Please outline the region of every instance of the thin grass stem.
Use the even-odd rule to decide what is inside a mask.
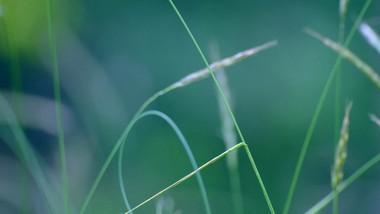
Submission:
[[[376,164],[380,161],[380,153],[379,153],[361,167],[347,179],[339,185],[337,189],[337,193],[339,194],[349,186],[367,171]],[[334,193],[330,192],[329,194],[322,199],[316,204],[307,211],[306,210],[306,214],[314,214],[319,212],[325,207],[332,201],[334,197]]]
[[[294,174],[291,183],[284,207],[283,214],[288,214],[298,180],[303,164],[310,142],[313,133],[317,122],[319,118],[320,114],[328,93],[331,87],[334,78],[342,61],[342,53],[339,53],[338,57],[330,74],[324,88],[321,96],[319,100],[315,111],[313,115],[312,120],[309,127],[299,156]],[[360,23],[373,0],[367,0],[364,5],[351,30],[345,42],[344,47],[348,47],[351,42],[354,35]]]
[[[201,166],[197,169],[190,173],[185,176],[172,184],[159,192],[143,202],[138,205],[129,211],[124,214],[129,214],[149,202],[155,198],[159,196],[178,185],[186,180],[213,163],[225,156],[232,151],[233,151],[243,146],[245,146],[247,145],[243,142],[240,143],[222,153],[209,161]]]
[[[8,14],[0,15],[0,21],[2,25],[7,46],[9,52],[10,64],[11,76],[12,98],[12,102],[15,109],[15,113],[18,119],[18,120],[22,120],[23,107],[21,96],[23,89],[22,85],[22,81],[18,51],[16,45],[15,37],[13,33],[13,28],[9,21]],[[20,186],[19,196],[20,198],[20,213],[27,213],[29,207],[28,198],[29,188],[28,181],[27,177],[28,175],[24,167],[20,166],[19,172],[20,174],[20,180],[19,178]],[[1,10],[1,4],[0,7]],[[22,124],[22,122],[19,123]]]
[[[152,111],[147,111],[138,116],[136,122],[144,117],[149,116],[157,116],[161,118],[167,122],[175,132],[185,150],[188,157],[193,168],[193,170],[197,170],[198,167],[196,161],[187,141],[181,131],[171,118],[165,114],[159,111],[151,110]],[[119,175],[119,181],[122,194],[123,198],[128,210],[132,210],[128,202],[127,196],[125,190],[122,173],[122,165],[123,149],[126,141],[124,141],[119,151],[118,167]],[[206,190],[201,174],[196,172],[196,177],[201,194],[202,198],[205,208],[207,214],[211,214],[211,210]]]
[[[213,72],[202,51],[199,46],[190,30],[179,11],[178,10],[172,0],[169,0],[170,3],[181,21],[192,40],[208,69],[220,94],[232,119],[242,142],[246,142],[243,136],[235,117],[227,100]],[[273,214],[275,213],[271,202],[263,182],[260,175],[257,167],[251,155],[250,157],[249,155],[251,164],[259,182],[263,193],[270,211]],[[249,149],[246,149],[248,155],[248,152],[250,156],[250,154]]]
[[[22,98],[21,100],[22,87],[21,70],[20,72],[18,53],[14,39],[13,31],[8,23],[8,16],[4,14],[2,17],[0,15],[0,21],[2,25],[5,38],[7,46],[9,52],[10,62],[11,79],[12,95],[12,102],[15,109],[15,113],[20,121],[22,118]],[[20,185],[19,196],[20,200],[19,213],[27,213],[29,209],[28,197],[29,191],[28,178],[27,180],[28,174],[23,166],[20,166],[18,170],[20,174],[19,178]],[[18,157],[22,157],[22,154],[19,154]],[[18,152],[18,149],[13,151]]]
[[[116,153],[125,139],[127,134],[133,126],[139,116],[149,105],[159,97],[169,92],[186,86],[208,76],[210,73],[207,68],[192,73],[186,76],[180,80],[157,92],[147,99],[138,110],[125,129],[110,153],[102,167],[89,191],[83,204],[80,210],[80,214],[83,214],[86,210],[100,182],[104,174]],[[260,46],[243,51],[238,53],[231,57],[225,58],[220,61],[215,62],[210,65],[213,67],[216,69],[221,69],[230,66],[239,61],[260,51],[276,45],[277,41],[273,41],[264,44]]]
[[[244,214],[244,205],[239,172],[239,168],[238,153],[235,151],[226,157],[226,162],[229,174],[230,186],[231,189],[234,214]],[[222,99],[218,92],[218,103],[220,115],[221,123],[221,131],[223,139],[226,149],[227,149],[237,144],[237,140],[236,131],[234,124]],[[228,82],[227,76],[223,68],[215,72],[215,75],[223,91],[228,102],[233,106],[231,92],[229,87]],[[219,46],[215,43],[210,46],[211,56],[213,60],[220,60]]]
[[[320,34],[310,29],[307,29],[307,33],[324,43],[325,45],[334,51],[340,53],[344,58],[348,60],[353,64],[365,75],[371,80],[378,89],[380,89],[380,76],[376,73],[372,67],[371,67],[366,63],[349,50],[346,48],[334,42],[328,38],[323,36]]]

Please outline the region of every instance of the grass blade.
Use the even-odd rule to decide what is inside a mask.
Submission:
[[[198,167],[193,154],[191,150],[187,141],[178,127],[170,117],[163,113],[158,111],[150,110],[152,111],[147,111],[141,114],[136,121],[142,119],[143,117],[150,116],[157,116],[161,118],[167,122],[175,132],[185,150],[188,157],[193,168],[193,170],[197,170]],[[120,187],[122,192],[123,198],[128,210],[132,210],[128,202],[123,181],[122,172],[122,164],[123,150],[125,143],[125,141],[124,141],[119,151],[118,167],[119,175],[119,179]],[[205,208],[207,214],[211,214],[211,210],[206,190],[206,189],[201,175],[200,172],[196,173],[196,177],[201,193],[202,198]]]
[[[100,181],[116,153],[120,147],[130,129],[132,128],[138,117],[149,105],[159,97],[171,91],[184,87],[186,85],[180,84],[184,79],[188,80],[192,78],[187,78],[190,76],[201,77],[199,78],[195,78],[190,81],[186,81],[187,85],[208,76],[210,72],[207,68],[192,73],[183,78],[175,83],[157,92],[147,99],[138,110],[135,114],[131,121],[127,126],[111,151],[102,167],[89,191],[80,211],[80,214],[83,214],[86,210]],[[238,53],[233,56],[226,58],[212,64],[218,69],[233,65],[235,63],[260,51],[273,46],[276,44],[276,41],[272,41],[264,44],[260,46],[243,51]]]
[[[302,147],[293,176],[289,190],[285,203],[283,214],[288,214],[298,180],[303,164],[310,142],[313,133],[320,114],[328,93],[331,87],[334,78],[337,72],[342,60],[342,53],[339,53],[338,57],[336,61],[325,85],[315,111],[313,115],[312,120],[310,124]],[[348,47],[360,23],[373,0],[367,0],[364,5],[351,30],[346,40],[344,47]]]
[[[211,67],[215,69],[219,69],[230,66],[237,62],[246,58],[262,50],[264,50],[277,44],[277,41],[271,41],[260,46],[243,51],[238,53],[231,57],[225,58],[220,61],[213,63],[209,66],[206,63],[207,68],[194,72],[186,76],[180,80],[157,92],[147,99],[138,110],[125,129],[122,133],[128,133],[131,128],[136,121],[137,117],[154,101],[159,97],[167,93],[176,89],[181,88],[197,81],[206,77],[211,74],[213,75]],[[113,148],[110,153],[102,167],[89,191],[80,211],[80,214],[83,214],[86,210],[88,206],[99,183],[113,158],[120,147],[125,138],[124,134],[122,134]],[[253,165],[253,167],[257,176],[258,173]],[[263,186],[262,182],[258,181],[262,184]]]
[[[52,213],[60,213],[59,210],[61,210],[57,203],[59,197],[56,195],[48,181],[39,163],[38,159],[26,137],[16,117],[8,103],[0,93],[0,114],[2,114],[15,138],[16,142],[16,146],[12,143],[8,143],[8,145],[14,152],[20,161],[30,173],[34,179],[38,187],[47,203],[49,211]],[[3,141],[6,143],[9,141]]]
[[[240,143],[222,153],[209,161],[201,166],[197,169],[187,175],[175,182],[173,184],[162,190],[148,199],[138,205],[129,211],[124,214],[129,214],[149,202],[155,198],[159,196],[178,185],[194,175],[211,164],[217,161],[232,151],[233,151],[241,147],[241,146],[245,146],[247,145],[243,142]]]
[[[13,32],[13,26],[10,24],[8,15],[2,13],[2,6],[0,3],[0,21],[2,25],[4,33],[5,38],[5,42],[8,47],[10,62],[11,77],[12,97],[12,102],[15,109],[15,114],[19,120],[23,120],[22,114],[23,110],[23,101],[21,95],[23,90],[21,72],[19,58],[19,52],[16,46],[16,38]],[[26,170],[21,166],[19,170],[21,175],[20,178],[20,189],[19,193],[20,201],[20,213],[27,213],[29,206],[29,200],[27,196],[29,192],[28,177]]]
[[[194,37],[189,28],[176,7],[172,0],[169,0],[170,3],[181,21],[185,28],[188,34],[191,38],[198,51],[200,55],[207,67],[221,96],[222,97],[226,107],[227,108],[232,120],[233,120],[235,127],[239,135],[241,140],[245,143],[246,142],[242,134],[235,117],[227,100],[214,74],[213,73],[211,68],[204,55]],[[248,155],[250,159],[251,164],[254,171],[258,180],[264,196],[266,200],[268,207],[272,214],[275,213],[271,202],[268,194],[265,187],[260,175],[257,167],[248,148],[249,147],[245,147]]]
[[[372,81],[379,90],[380,88],[380,76],[367,64],[349,50],[347,48],[343,47],[340,45],[327,38],[316,32],[310,29],[307,29],[306,32],[310,35],[324,43],[326,46],[339,53],[341,53],[344,58],[349,60],[352,63],[364,74]]]
[[[61,173],[62,185],[63,201],[64,205],[64,214],[70,213],[69,189],[66,163],[66,159],[64,141],[64,136],[62,120],[61,104],[60,85],[58,68],[58,64],[56,47],[55,34],[53,14],[53,9],[52,0],[46,0],[47,12],[48,30],[49,34],[50,52],[51,59],[53,72],[54,90],[54,95],[56,103],[56,117],[58,133],[59,148],[60,160]]]
[[[380,153],[379,153],[361,167],[347,179],[338,186],[337,190],[338,194],[339,194],[349,186],[373,166],[379,162],[380,160]],[[319,212],[325,207],[332,201],[334,197],[334,193],[332,192],[331,192],[306,212],[306,214],[314,214]]]

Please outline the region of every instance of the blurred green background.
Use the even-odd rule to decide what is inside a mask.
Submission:
[[[100,168],[127,124],[140,105],[155,92],[178,80],[187,74],[205,67],[203,62],[168,1],[78,1],[54,1],[55,21],[59,67],[61,78],[66,149],[71,198],[75,207],[79,209]],[[338,37],[339,15],[339,1],[298,1],[194,0],[175,2],[206,55],[210,60],[210,43],[218,43],[223,58],[271,40],[278,40],[279,45],[226,69],[233,99],[234,111],[277,212],[282,210],[297,159],[315,108],[325,83],[338,55],[303,32],[304,27],[309,27],[336,41]],[[2,94],[10,98],[12,88],[11,59],[6,37],[10,34],[18,57],[24,96],[22,98],[23,120],[28,139],[46,163],[45,169],[50,179],[59,187],[59,160],[57,138],[55,128],[53,85],[49,53],[45,1],[1,0],[0,13],[8,18],[0,28],[0,89]],[[157,118],[149,117],[137,123],[127,141],[124,157],[125,185],[132,207],[192,171],[184,151],[174,133],[167,124]],[[162,111],[170,116],[185,134],[199,166],[226,150],[221,135],[216,90],[211,78],[203,80],[159,98],[150,108]],[[342,113],[346,101],[353,100],[347,161],[344,170],[346,177],[380,151],[380,129],[368,117],[369,112],[380,116],[380,93],[374,85],[352,65],[345,61],[343,69]],[[330,192],[330,174],[334,153],[334,90],[331,90],[311,142],[291,207],[291,213],[302,213]],[[0,213],[17,213],[24,195],[28,213],[47,213],[43,198],[30,177],[23,172],[16,157],[6,146],[5,141],[12,140],[5,121],[0,119]],[[340,196],[340,213],[380,213],[378,202],[380,195],[380,166],[376,165]],[[232,213],[231,193],[225,158],[202,171],[213,213]],[[114,160],[91,201],[88,213],[119,213],[126,211],[118,185],[116,160]],[[256,178],[244,152],[239,150],[239,163],[244,201],[245,213],[269,213]],[[191,179],[163,195],[174,200],[175,208],[183,213],[205,213],[195,178]],[[356,33],[350,49],[376,70],[380,70],[379,55],[360,35]],[[380,33],[380,2],[374,1],[364,19]],[[365,1],[351,0],[347,14],[347,29],[349,29]],[[135,213],[155,213],[155,201],[140,209]],[[330,206],[323,213],[331,213]]]

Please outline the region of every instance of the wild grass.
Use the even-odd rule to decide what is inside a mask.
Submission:
[[[331,184],[334,194],[334,198],[333,211],[334,213],[338,213],[338,194],[337,189],[340,183],[342,182],[343,178],[343,167],[347,157],[347,145],[349,137],[349,118],[352,107],[352,102],[351,102],[346,106],[346,110],[341,129],[340,133],[340,137],[337,145],[336,148],[333,168],[331,174]]]
[[[56,120],[58,132],[58,139],[59,147],[60,163],[61,171],[62,187],[64,206],[64,213],[66,214],[70,213],[69,192],[68,177],[67,172],[66,159],[64,139],[64,132],[62,120],[61,100],[60,83],[59,79],[58,63],[55,33],[53,14],[54,14],[52,0],[46,0],[47,15],[48,29],[48,34],[50,46],[50,53],[53,73],[54,89],[54,94],[56,106]]]
[[[4,140],[33,178],[45,199],[48,211],[52,213],[85,213],[105,173],[118,151],[118,175],[121,194],[126,207],[126,214],[131,213],[161,195],[185,181],[191,177],[196,176],[204,205],[205,213],[211,214],[213,209],[209,202],[205,184],[199,172],[227,155],[227,164],[230,171],[231,187],[233,195],[234,214],[244,213],[243,197],[241,187],[236,150],[243,147],[258,181],[269,211],[274,214],[275,210],[259,171],[232,109],[228,86],[222,70],[217,76],[215,72],[231,65],[247,57],[277,45],[277,41],[269,42],[257,47],[240,52],[233,56],[209,64],[194,36],[173,1],[169,0],[170,4],[185,28],[206,67],[206,68],[192,73],[163,89],[155,93],[142,104],[124,130],[103,164],[78,212],[71,202],[67,170],[62,117],[60,86],[57,52],[53,17],[54,13],[51,0],[46,0],[48,29],[54,89],[54,97],[56,105],[56,117],[58,132],[60,171],[62,183],[60,187],[62,191],[57,191],[50,181],[43,169],[43,162],[34,151],[30,144],[16,115],[18,110],[13,110],[6,99],[0,93],[0,113],[6,121],[9,128],[15,139],[16,144],[12,144],[10,140]],[[134,207],[129,204],[123,172],[123,154],[127,137],[136,123],[141,119],[148,116],[157,116],[167,122],[176,134],[185,150],[192,167],[193,171]],[[154,110],[147,110],[152,102],[171,91],[187,86],[210,75],[217,89],[219,100],[219,109],[223,126],[222,132],[226,147],[225,151],[199,167],[187,141],[181,130],[169,116],[162,112]],[[339,42],[335,42],[310,29],[306,30],[307,33],[321,41],[329,48],[338,53],[338,57],[325,85],[315,110],[298,159],[283,210],[284,214],[289,213],[299,178],[312,137],[327,96],[335,78],[337,78],[336,83],[335,123],[340,117],[341,83],[342,59],[347,59],[369,78],[376,87],[380,90],[380,79],[377,73],[366,63],[348,49],[352,39],[358,28],[362,22],[363,18],[371,4],[372,0],[367,0],[345,40],[345,18],[349,1],[341,1],[340,13]],[[338,214],[338,195],[374,165],[380,161],[380,153],[371,159],[345,180],[343,180],[343,164],[347,156],[346,149],[348,138],[348,119],[352,104],[348,104],[344,118],[332,173],[332,192],[323,198],[305,213],[318,213],[332,201],[334,201],[333,212]],[[17,53],[11,44],[15,41],[8,40],[12,67],[11,65],[13,91],[21,91],[21,77],[19,73]],[[373,47],[377,48],[375,40],[368,40]],[[378,124],[377,116],[371,115],[371,119]],[[18,107],[22,107],[21,100]]]
[[[185,150],[189,160],[191,164],[194,171],[196,171],[198,168],[195,158],[185,137],[184,136],[181,131],[172,119],[163,113],[158,111],[151,110],[149,111],[145,111],[136,119],[139,120],[144,117],[149,116],[157,116],[166,121],[175,132]],[[122,171],[122,166],[123,152],[125,144],[123,143],[119,151],[118,168],[120,188],[122,192],[123,198],[126,206],[129,211],[131,208],[128,201],[127,196],[124,185],[124,181]],[[210,214],[211,210],[206,190],[201,174],[196,172],[196,176],[199,187],[205,208],[206,213]]]
[[[226,162],[229,174],[230,186],[231,190],[232,198],[233,209],[235,214],[240,214],[244,213],[243,193],[242,192],[239,171],[239,161],[237,152],[231,152],[226,158]],[[237,144],[237,137],[233,122],[226,107],[225,106],[222,98],[219,94],[218,99],[219,112],[221,123],[221,132],[222,136],[226,149],[230,148]],[[220,71],[215,72],[215,76],[219,83],[227,101],[230,103],[233,112],[233,104],[232,94],[228,82],[227,74],[225,73],[224,69],[218,70]],[[211,56],[214,61],[220,59],[219,46],[217,43],[213,43],[210,47]]]

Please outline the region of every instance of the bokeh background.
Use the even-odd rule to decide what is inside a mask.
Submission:
[[[168,1],[137,1],[68,0],[54,1],[55,21],[59,67],[61,79],[66,150],[71,198],[76,209],[81,206],[100,168],[127,124],[140,105],[155,92],[178,80],[187,74],[205,67],[203,62]],[[175,2],[207,56],[210,60],[210,44],[218,43],[222,58],[272,40],[278,40],[278,45],[226,69],[233,100],[234,112],[253,155],[277,213],[282,210],[298,156],[319,97],[335,61],[338,55],[306,34],[302,29],[309,27],[334,40],[338,39],[339,13],[339,1],[299,1],[193,0]],[[21,76],[12,80],[10,55],[3,24],[0,28],[0,92],[11,101],[13,84],[23,84],[21,116],[26,134],[36,152],[41,156],[48,178],[59,187],[60,183],[58,147],[55,120],[53,84],[48,39],[45,1],[1,0],[0,14],[9,16],[5,28],[12,33]],[[157,118],[145,118],[136,125],[128,138],[124,155],[125,185],[131,204],[136,205],[193,170],[176,136],[167,124]],[[185,134],[199,166],[226,150],[222,138],[216,90],[212,79],[208,78],[159,98],[149,108],[159,110],[170,116]],[[380,92],[368,79],[346,60],[343,69],[342,113],[346,101],[354,101],[351,119],[348,156],[344,171],[347,177],[380,151],[380,129],[368,117],[369,112],[380,116]],[[302,213],[330,192],[330,174],[334,153],[334,90],[331,90],[314,133],[294,197],[290,213]],[[4,120],[0,118],[0,213],[16,213],[23,209],[30,213],[48,213],[41,194],[28,174],[20,165],[17,158],[4,142],[13,140]],[[340,213],[379,213],[378,200],[380,196],[380,166],[376,165],[343,193],[340,198]],[[232,213],[231,191],[225,159],[222,159],[202,171],[213,213]],[[126,211],[118,184],[116,160],[113,160],[90,204],[88,213],[119,213]],[[245,213],[269,213],[258,183],[244,152],[239,150],[239,165],[244,201]],[[181,213],[205,213],[195,178],[194,177],[164,195]],[[357,33],[349,48],[375,69],[380,72],[380,55]],[[380,1],[374,1],[364,20],[380,33]],[[349,29],[365,1],[351,0],[347,14],[347,29]],[[155,213],[155,201],[136,211],[136,213]],[[331,213],[330,206],[322,213]]]

